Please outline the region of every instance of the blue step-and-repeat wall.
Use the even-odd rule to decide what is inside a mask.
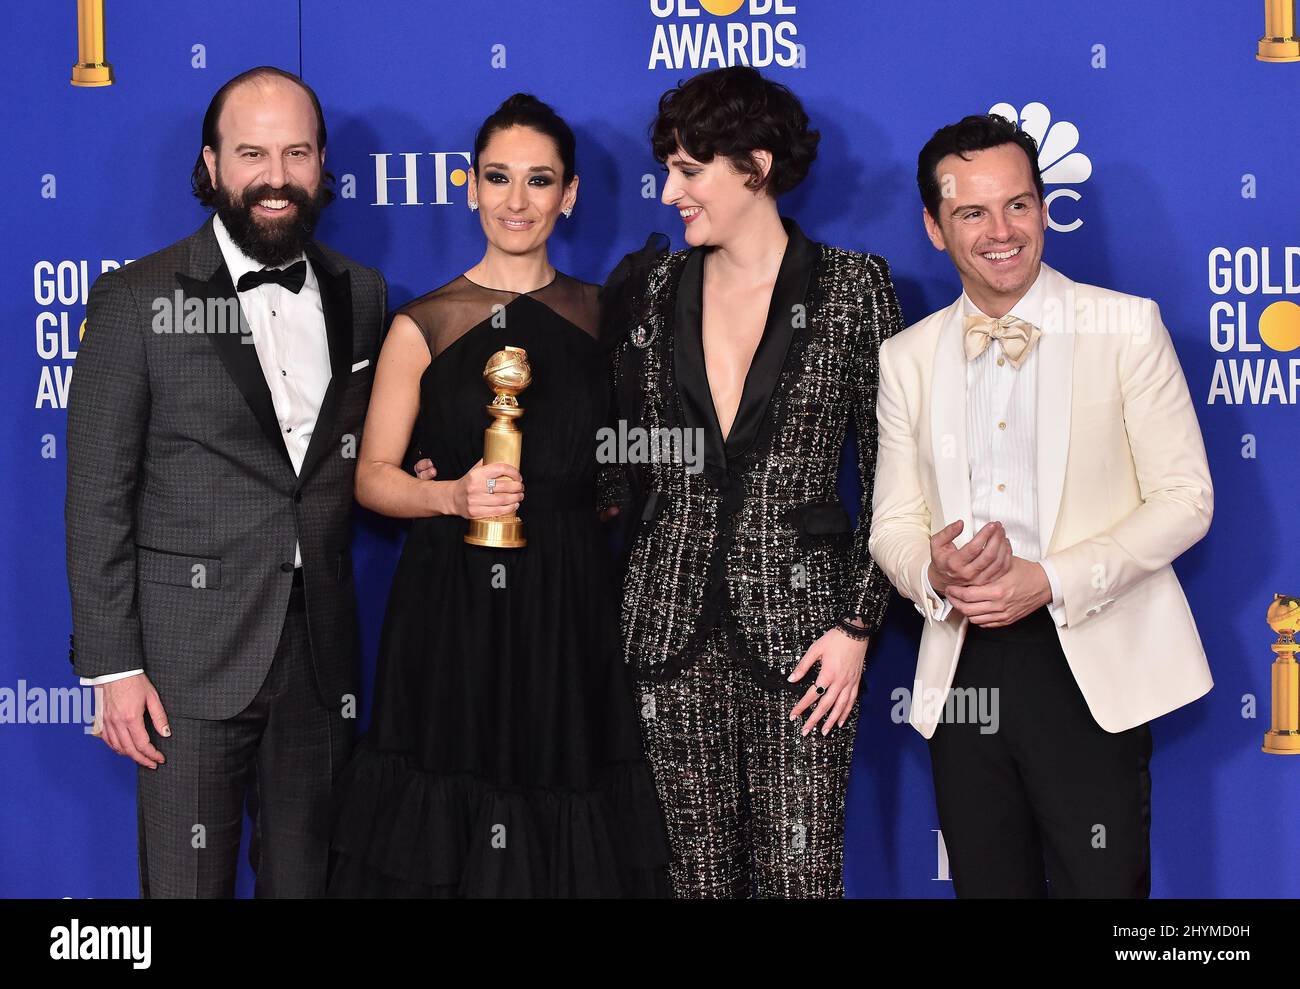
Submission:
[[[1300,217],[1295,124],[1300,64],[1262,64],[1254,56],[1265,18],[1259,0],[1056,0],[497,0],[487,3],[434,0],[106,0],[106,41],[116,83],[91,90],[68,83],[78,44],[75,2],[7,3],[2,41],[0,278],[0,428],[6,465],[0,489],[0,896],[101,898],[137,895],[134,765],[88,734],[91,691],[78,689],[67,659],[70,618],[64,561],[65,409],[89,287],[100,273],[187,236],[206,215],[187,189],[206,103],[224,79],[260,63],[298,71],[320,93],[329,125],[328,161],[342,196],[325,212],[319,238],[385,273],[396,305],[468,269],[483,250],[478,221],[466,208],[465,169],[476,125],[509,93],[529,90],[556,106],[578,133],[581,185],[576,212],[550,242],[558,268],[595,282],[653,229],[681,238],[677,215],[657,201],[662,176],[645,137],[660,92],[698,70],[744,59],[795,89],[824,137],[811,179],[782,204],[815,239],[888,257],[909,323],[950,302],[960,289],[950,263],[925,240],[914,179],[916,151],[938,126],[998,106],[1041,139],[1051,221],[1044,258],[1070,277],[1157,299],[1183,363],[1210,454],[1217,508],[1210,536],[1177,563],[1208,652],[1217,686],[1207,697],[1156,722],[1153,768],[1153,895],[1165,897],[1300,896],[1300,761],[1260,752],[1269,717],[1272,636],[1263,617],[1274,592],[1300,593],[1297,457],[1300,447]],[[898,598],[872,653],[849,800],[845,882],[852,897],[951,897],[923,739],[893,715],[892,691],[910,683],[920,618]],[[359,511],[355,545],[367,682],[403,527]]]

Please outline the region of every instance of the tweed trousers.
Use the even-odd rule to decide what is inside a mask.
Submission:
[[[823,737],[820,724],[805,737],[800,734],[806,711],[795,721],[788,720],[791,709],[815,679],[816,667],[799,682],[800,690],[773,690],[754,679],[749,662],[739,655],[727,620],[716,624],[701,655],[673,680],[637,680],[646,752],[654,773],[668,828],[672,853],[670,877],[677,898],[838,898],[842,896],[845,799],[859,709],[856,701],[845,724]]]

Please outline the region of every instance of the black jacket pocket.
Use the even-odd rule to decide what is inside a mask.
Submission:
[[[210,590],[219,589],[221,585],[221,560],[217,558],[207,558],[137,546],[137,575],[140,580]]]
[[[788,516],[801,533],[808,536],[818,536],[852,532],[852,526],[848,515],[841,502],[835,500],[826,502],[805,504],[791,509]]]

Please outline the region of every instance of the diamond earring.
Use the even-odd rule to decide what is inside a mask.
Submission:
[[[571,218],[573,211],[573,206],[562,209],[562,214],[567,218]]]
[[[468,206],[470,210],[476,212],[479,207],[476,201],[469,201]]]

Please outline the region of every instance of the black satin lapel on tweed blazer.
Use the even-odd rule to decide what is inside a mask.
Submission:
[[[704,249],[692,249],[684,263],[677,289],[673,331],[674,347],[673,361],[686,427],[703,431],[706,465],[724,471],[728,460],[743,455],[754,445],[788,353],[796,328],[795,307],[803,304],[816,257],[816,245],[807,239],[793,219],[782,218],[789,240],[774,286],[764,329],[746,376],[735,420],[724,443],[708,379],[702,340],[702,302]]]

